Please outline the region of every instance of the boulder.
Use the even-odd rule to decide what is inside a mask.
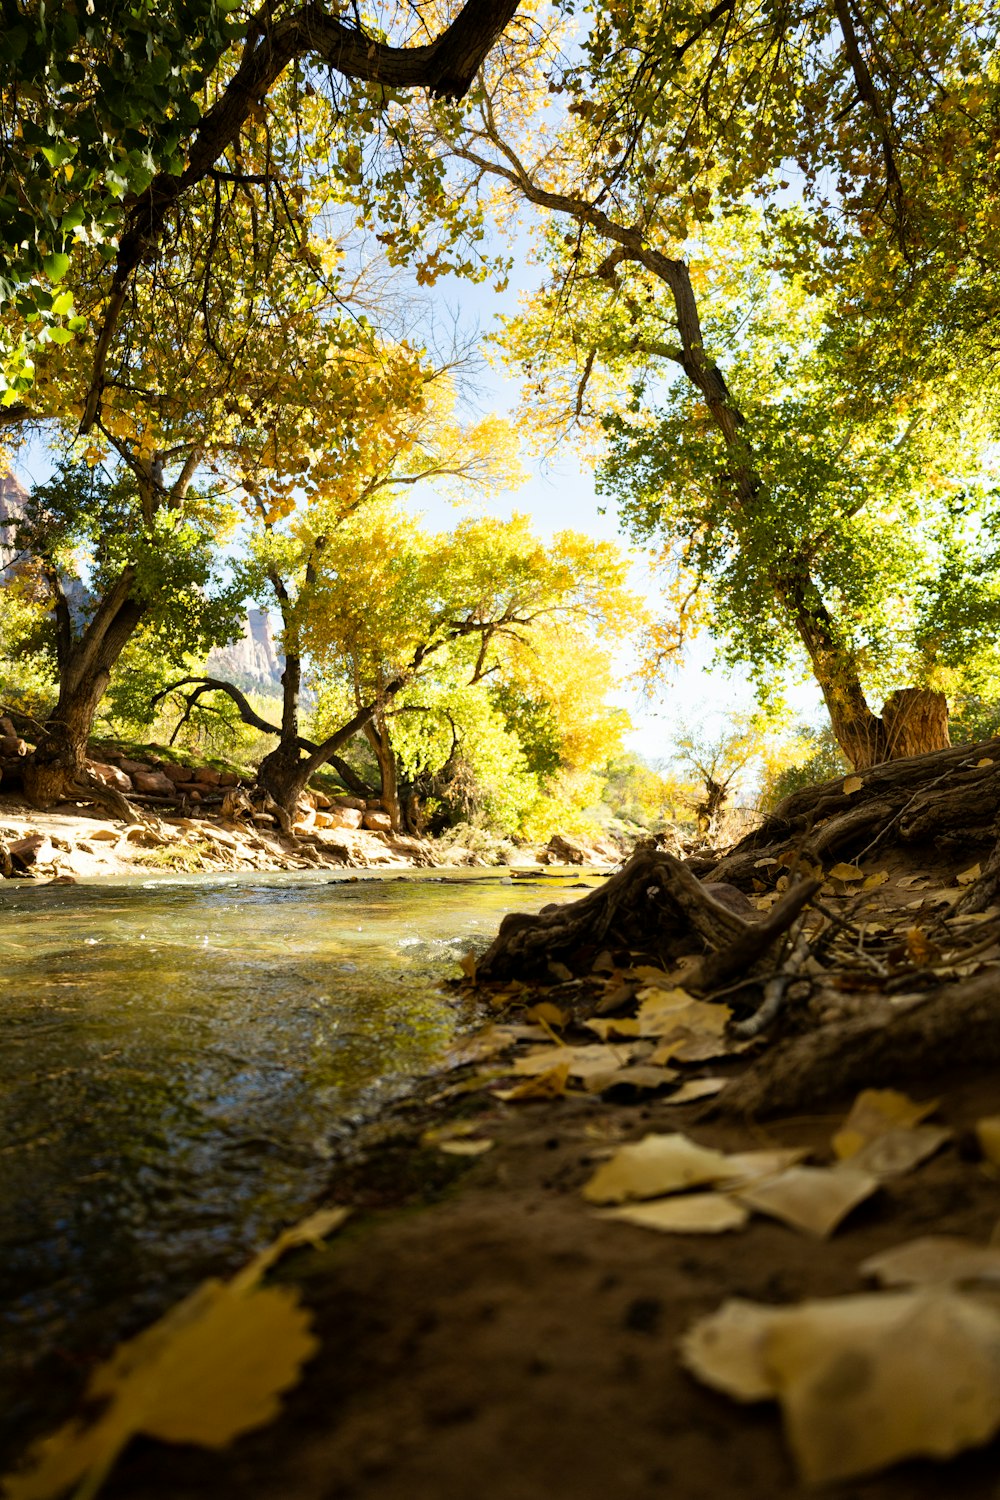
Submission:
[[[45,835],[38,833],[32,833],[8,844],[8,851],[16,868],[26,870],[38,864],[47,863],[53,859],[55,851],[50,839]]]
[[[154,795],[175,796],[175,786],[173,781],[160,770],[137,770],[130,773],[135,791],[143,794]]]
[[[363,816],[362,812],[355,808],[332,806],[328,811],[316,813],[315,826],[324,829],[357,829],[362,826]]]
[[[391,833],[392,829],[391,820],[388,813],[382,811],[368,810],[363,814],[362,826],[369,831],[385,833]]]
[[[238,786],[240,779],[238,773],[231,771],[220,772],[218,785],[223,788],[228,788]]]
[[[190,767],[165,761],[161,766],[162,773],[176,784],[192,781],[194,773]]]
[[[132,760],[125,757],[119,757],[118,764],[121,769],[131,776],[138,772],[148,772],[152,769],[148,762]]]
[[[221,784],[221,773],[215,768],[208,766],[202,766],[195,770],[191,779],[202,786],[217,787]]]
[[[329,801],[329,810],[348,808],[364,813],[368,807],[368,803],[363,799],[345,794],[339,795]],[[375,808],[380,808],[381,803],[374,803]]]
[[[90,761],[88,765],[89,770],[99,782],[106,786],[115,788],[127,796],[134,790],[132,781],[128,775],[116,766],[100,762]]]
[[[561,834],[553,834],[544,852],[546,863],[553,864],[586,865],[604,865],[616,862],[619,857],[616,851],[599,839],[593,841]]]
[[[326,810],[330,808],[331,804],[330,798],[322,791],[315,789],[310,789],[310,794],[314,806],[319,810]]]

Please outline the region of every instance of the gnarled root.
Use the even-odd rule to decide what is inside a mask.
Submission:
[[[578,902],[547,908],[536,916],[514,913],[503,919],[499,934],[477,965],[477,977],[488,980],[537,977],[553,959],[566,959],[571,966],[581,953],[585,958],[600,946],[616,946],[662,958],[671,944],[696,934],[712,952],[687,983],[704,990],[725,982],[734,972],[747,972],[793,922],[819,884],[808,881],[794,887],[765,921],[746,920],[755,913],[746,897],[729,886],[701,882],[681,862],[664,852],[643,846],[620,872]]]
[[[928,1077],[951,1065],[978,1066],[1000,1062],[1000,979],[995,969],[943,988],[927,1000],[888,1020],[884,1014],[848,1021],[795,1037],[775,1047],[720,1094],[714,1108],[728,1115],[761,1116],[798,1111],[866,1087],[899,1086]]]

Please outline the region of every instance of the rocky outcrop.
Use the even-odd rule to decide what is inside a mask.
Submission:
[[[258,609],[250,609],[244,622],[243,634],[239,639],[224,647],[212,649],[207,661],[209,674],[231,681],[238,687],[273,689],[280,685],[285,660],[275,644],[268,613]]]

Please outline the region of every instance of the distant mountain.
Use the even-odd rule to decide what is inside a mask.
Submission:
[[[18,556],[14,544],[14,528],[23,515],[28,493],[13,474],[8,471],[0,471],[0,581],[4,581]]]
[[[226,647],[214,648],[209,655],[207,663],[209,674],[227,679],[245,690],[272,692],[280,686],[284,663],[284,657],[277,647],[273,636],[268,612],[260,609],[250,609],[245,620],[243,636]]]

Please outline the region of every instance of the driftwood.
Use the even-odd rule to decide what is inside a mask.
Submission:
[[[979,1067],[1000,1062],[1000,971],[993,969],[964,981],[943,987],[931,997],[887,1021],[884,1014],[828,1026],[778,1044],[720,1094],[713,1108],[729,1115],[756,1116],[809,1109],[817,1103],[847,1095],[865,1087],[902,1087],[955,1065]]]

